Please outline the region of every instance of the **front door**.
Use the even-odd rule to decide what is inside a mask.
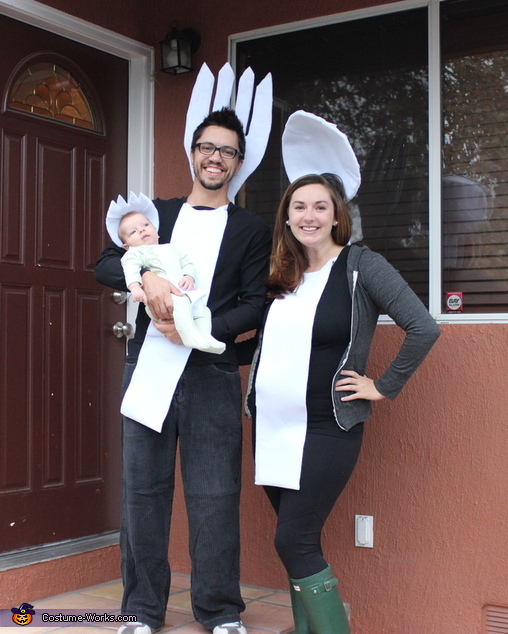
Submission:
[[[110,291],[94,282],[93,265],[105,244],[104,216],[110,199],[126,194],[127,154],[128,61],[1,15],[2,53],[0,60],[0,92],[3,96],[0,123],[0,552],[106,532],[119,527],[120,469],[119,396],[125,341],[114,336],[111,325],[124,319],[124,307],[114,303]]]

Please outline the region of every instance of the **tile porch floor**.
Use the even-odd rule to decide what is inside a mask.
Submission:
[[[289,592],[242,585],[242,596],[246,604],[246,611],[241,615],[249,634],[286,634],[294,629],[290,605]],[[118,580],[96,586],[33,602],[35,610],[51,609],[96,611],[98,613],[119,614],[122,589],[122,582]],[[190,604],[190,580],[188,575],[173,574],[171,591],[164,629],[160,633],[183,634],[205,634],[211,632],[194,621]],[[92,627],[67,626],[63,627],[41,627],[29,626],[26,634],[92,634],[111,634],[116,631],[118,624],[111,623]],[[20,627],[0,627],[0,634],[20,634]]]

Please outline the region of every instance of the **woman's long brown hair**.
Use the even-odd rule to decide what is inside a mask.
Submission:
[[[316,184],[322,185],[328,189],[334,206],[334,218],[338,225],[332,227],[331,236],[335,243],[342,246],[347,244],[351,236],[351,219],[342,183],[338,176],[328,173],[320,174],[312,174],[301,177],[288,186],[284,194],[278,209],[274,229],[273,244],[270,265],[270,273],[268,281],[268,297],[280,298],[286,293],[294,291],[301,283],[305,271],[308,267],[309,263],[305,248],[294,236],[287,224],[289,204],[293,195],[298,189],[307,185]]]

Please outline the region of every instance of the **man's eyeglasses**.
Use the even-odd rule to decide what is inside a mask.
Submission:
[[[230,146],[216,147],[213,143],[202,142],[196,143],[193,147],[193,149],[197,147],[200,152],[205,155],[213,155],[215,151],[219,151],[220,155],[223,159],[232,159],[239,155],[242,157],[240,151]]]

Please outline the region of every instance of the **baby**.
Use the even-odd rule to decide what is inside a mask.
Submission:
[[[146,303],[146,296],[142,287],[141,269],[147,269],[174,283],[178,280],[178,287],[191,293],[181,296],[173,295],[173,315],[175,327],[185,346],[220,355],[225,350],[225,344],[211,336],[211,314],[202,297],[195,289],[195,269],[188,256],[180,253],[176,247],[170,244],[159,244],[157,230],[146,214],[139,211],[129,211],[129,205],[124,206],[124,214],[120,216],[111,209],[117,203],[112,203],[106,222],[109,233],[113,239],[112,229],[117,228],[117,239],[113,241],[127,249],[121,260],[127,285],[134,301]],[[154,207],[149,213],[154,221],[158,222],[158,215]],[[153,319],[150,310],[146,308],[147,314]],[[194,303],[190,298],[196,293]]]

